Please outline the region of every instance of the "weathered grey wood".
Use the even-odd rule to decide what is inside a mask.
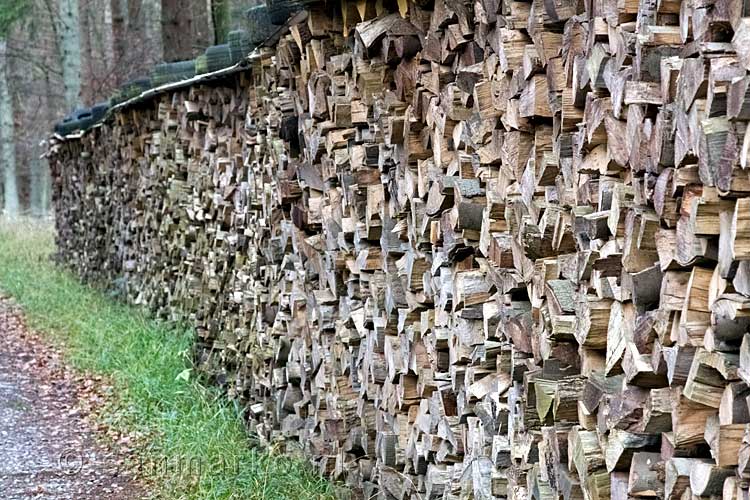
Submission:
[[[750,382],[750,203],[747,8],[731,1],[542,2],[370,1],[309,4],[235,72],[209,83],[175,88],[114,112],[103,125],[78,137],[51,141],[59,259],[83,278],[113,286],[123,298],[171,319],[188,319],[197,331],[197,366],[248,409],[248,427],[263,444],[297,441],[319,470],[345,482],[367,498],[474,498],[595,500],[640,498],[746,500],[750,465],[748,386]]]

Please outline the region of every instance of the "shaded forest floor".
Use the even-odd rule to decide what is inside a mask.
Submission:
[[[176,499],[322,499],[348,498],[348,493],[314,472],[301,457],[286,455],[260,447],[247,433],[240,407],[227,400],[218,389],[204,385],[191,364],[194,332],[186,327],[154,320],[138,309],[121,304],[98,290],[81,284],[71,274],[52,263],[53,233],[50,226],[30,221],[12,224],[0,221],[0,293],[10,296],[22,308],[29,326],[39,333],[42,340],[58,349],[62,358],[79,376],[101,381],[100,401],[92,411],[92,422],[118,450],[113,462],[119,466],[123,462],[149,492],[148,497]],[[41,406],[20,417],[42,422],[49,412]],[[0,379],[11,393],[18,393],[17,406],[25,406],[22,388],[8,387],[6,380]],[[23,363],[24,357],[20,354],[2,360],[13,371],[13,363]],[[128,498],[116,493],[96,495],[99,498]],[[37,383],[33,377],[23,383],[33,386]],[[63,462],[78,459],[75,455]],[[53,449],[52,454],[66,451]]]

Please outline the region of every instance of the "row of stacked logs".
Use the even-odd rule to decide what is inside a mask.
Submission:
[[[739,0],[532,0],[453,0],[378,2],[364,1],[314,7],[288,27],[275,44],[254,54],[248,70],[213,83],[178,90],[117,113],[109,124],[52,148],[60,259],[87,279],[105,281],[127,299],[171,318],[190,318],[198,332],[198,362],[247,407],[252,430],[266,441],[299,441],[322,471],[346,481],[367,498],[592,500],[640,498],[741,500],[750,497],[750,135],[750,9]]]

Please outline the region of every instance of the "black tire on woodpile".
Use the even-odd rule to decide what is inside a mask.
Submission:
[[[129,81],[120,86],[110,100],[110,105],[114,106],[135,97],[152,88],[152,83],[150,78],[146,77],[140,77]]]
[[[250,41],[256,46],[263,42],[272,35],[276,28],[271,21],[268,10],[267,5],[258,5],[247,9],[244,14],[246,29],[250,36]]]
[[[151,71],[151,79],[154,87],[158,87],[166,84],[189,79],[195,76],[195,60],[182,61],[170,63],[164,63],[156,65]]]
[[[67,135],[80,130],[84,130],[90,127],[92,114],[90,108],[77,108],[67,116],[64,122],[61,135]]]
[[[268,11],[269,18],[272,24],[277,25],[283,25],[288,20],[290,16],[312,4],[317,3],[313,0],[266,0],[266,4]]]
[[[109,103],[100,103],[90,108],[78,108],[65,117],[62,121],[56,124],[55,128],[55,132],[64,136],[79,130],[87,130],[104,119],[109,108]]]
[[[227,37],[227,45],[229,46],[231,63],[234,64],[245,58],[252,51],[256,44],[252,43],[251,36],[246,30],[243,29],[239,30],[235,30],[229,33]]]
[[[207,72],[214,72],[228,67],[233,65],[231,50],[229,44],[222,44],[208,47],[205,52],[206,60]]]
[[[75,119],[73,114],[68,114],[70,115],[65,116],[62,120],[55,125],[54,130],[58,135],[64,136],[68,135],[77,129],[78,123]]]
[[[99,103],[89,108],[82,108],[77,110],[75,118],[78,122],[81,129],[85,130],[98,123],[104,119],[109,108],[109,103]]]
[[[103,120],[106,116],[108,112],[110,107],[108,102],[100,102],[91,107],[91,112],[94,123],[98,123]]]
[[[196,57],[195,60],[194,71],[196,75],[206,74],[208,71],[207,57],[206,57],[205,53]]]

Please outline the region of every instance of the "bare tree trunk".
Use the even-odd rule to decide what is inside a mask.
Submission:
[[[60,39],[60,43],[63,77],[64,93],[66,106],[71,110],[80,103],[81,79],[81,40],[79,6],[78,0],[59,0],[60,18],[60,28],[58,32]]]
[[[93,98],[92,94],[96,73],[95,49],[92,39],[92,33],[96,20],[91,7],[95,2],[92,0],[84,0],[79,5],[80,10],[79,19],[80,46],[81,62],[81,73],[80,78],[81,82],[86,82],[86,85],[81,85],[79,103],[91,103]]]
[[[51,192],[51,179],[49,165],[47,159],[36,158],[32,166],[33,172],[35,173],[36,177],[35,183],[38,196],[36,210],[36,215],[40,217],[47,216],[50,210]]]
[[[41,174],[41,160],[33,155],[30,157],[30,169],[29,182],[30,188],[29,201],[29,205],[33,216],[38,217],[42,215],[42,209]]]
[[[40,207],[42,216],[46,216],[50,213],[51,193],[51,177],[50,168],[47,158],[41,161],[40,195]]]
[[[39,165],[39,173],[37,190],[39,194],[39,215],[44,216],[48,215],[51,209],[51,200],[52,182],[49,162],[45,159],[41,159]],[[53,123],[56,117],[55,111],[59,105],[59,98],[55,97],[50,73],[48,71],[45,76],[43,91],[46,105],[46,122]]]
[[[33,217],[42,217],[47,215],[49,209],[50,193],[50,185],[49,166],[46,160],[39,157],[39,149],[35,147],[33,153],[30,159],[30,198],[29,203]]]
[[[152,63],[157,63],[163,61],[162,26],[162,13],[161,0],[143,0],[142,4],[144,11],[144,30]]]
[[[4,192],[4,213],[10,218],[16,218],[19,214],[19,199],[16,181],[14,113],[13,104],[8,87],[7,76],[6,40],[1,38],[0,43],[0,159],[2,163]]]
[[[162,24],[162,33],[164,60],[173,61],[190,59],[198,55],[208,46],[214,43],[213,19],[210,0],[161,0]]]
[[[213,45],[216,41],[217,37],[216,36],[214,21],[213,16],[213,0],[205,0],[205,11],[204,9],[206,19],[205,24],[206,22],[206,39],[210,42],[206,45]],[[200,3],[200,1],[196,3]]]
[[[230,19],[230,5],[229,0],[212,0],[212,15],[215,39],[216,43],[225,43],[229,29]]]
[[[114,64],[121,64],[125,59],[125,50],[126,34],[128,31],[129,9],[127,0],[111,0],[112,22],[112,37]],[[118,70],[115,76],[123,77]],[[130,76],[126,73],[125,77]],[[121,80],[115,83],[121,83]]]
[[[164,51],[164,57],[165,61],[175,61],[188,59],[192,58],[192,36],[190,23],[191,19],[190,2],[186,0],[162,0],[162,36]]]
[[[103,3],[104,12],[103,17],[104,22],[103,33],[103,41],[104,63],[106,68],[112,68],[115,62],[114,45],[113,36],[114,38],[114,28],[112,4],[109,0],[105,0]]]

